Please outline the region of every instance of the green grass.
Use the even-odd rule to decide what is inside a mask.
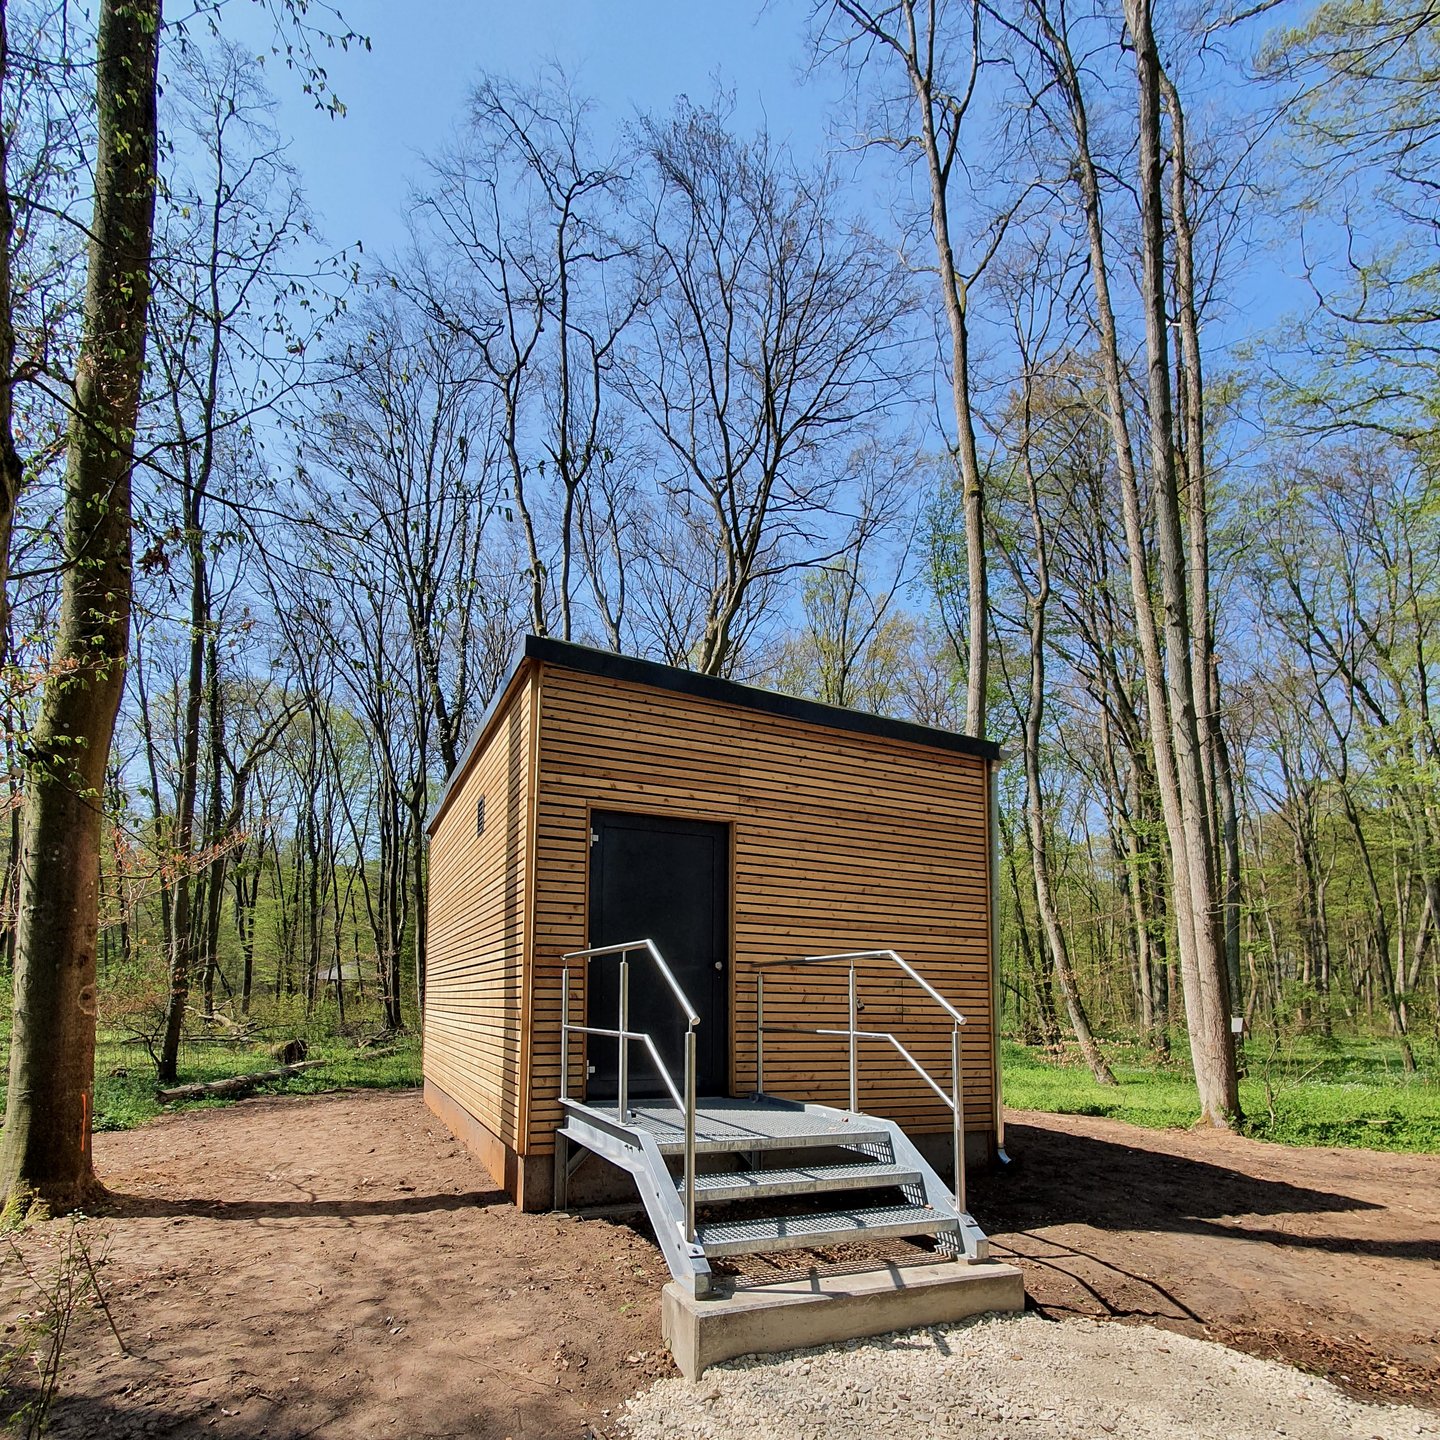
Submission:
[[[358,1048],[351,1039],[332,1037],[308,1040],[308,1059],[328,1062],[253,1093],[306,1094],[349,1088],[404,1088],[421,1084],[420,1036],[409,1032],[375,1047],[394,1051],[377,1056]],[[155,1070],[142,1046],[103,1038],[96,1052],[95,1130],[127,1130],[168,1111],[217,1107],[242,1101],[215,1099],[161,1105],[156,1099]],[[278,1062],[269,1054],[269,1044],[245,1046],[190,1044],[182,1051],[178,1084],[208,1081],[275,1068]]]
[[[1440,1153],[1440,1085],[1433,1059],[1422,1057],[1422,1075],[1405,1078],[1396,1046],[1386,1040],[1330,1040],[1298,1036],[1277,1048],[1264,1041],[1248,1041],[1241,1099],[1249,1134],[1294,1144]],[[1004,1098],[1010,1107],[1053,1113],[1104,1116],[1154,1128],[1184,1128],[1198,1120],[1198,1104],[1183,1050],[1166,1063],[1137,1043],[1111,1040],[1104,1047],[1119,1082],[1116,1087],[1100,1087],[1073,1054],[1061,1060],[1009,1040],[1002,1042]],[[420,1035],[410,1031],[377,1046],[388,1054],[358,1049],[352,1039],[310,1032],[308,1057],[328,1062],[256,1093],[306,1094],[353,1088],[406,1088],[421,1084]],[[142,1045],[102,1033],[96,1060],[95,1129],[128,1130],[168,1111],[217,1107],[242,1101],[215,1099],[162,1106],[156,1099],[154,1068]],[[181,1051],[180,1083],[213,1080],[275,1067],[269,1040],[246,1046],[188,1042]],[[0,1066],[8,1062],[8,1035],[0,1038]]]
[[[352,1039],[333,1036],[307,1037],[309,1060],[323,1059],[328,1063],[263,1087],[253,1094],[303,1094],[355,1088],[378,1089],[414,1087],[421,1083],[421,1045],[418,1033],[406,1032],[374,1047],[391,1052],[379,1055],[358,1048]],[[155,1068],[142,1044],[102,1033],[97,1044],[94,1129],[101,1132],[131,1129],[166,1112],[217,1107],[244,1101],[217,1099],[161,1105],[156,1099]],[[277,1068],[278,1063],[269,1052],[274,1039],[251,1045],[188,1043],[181,1048],[179,1084],[209,1081]],[[0,1065],[8,1066],[8,1034],[0,1042]],[[0,1117],[4,1108],[4,1093],[0,1087]]]
[[[1302,1037],[1285,1041],[1277,1052],[1266,1040],[1246,1043],[1247,1074],[1240,1087],[1248,1134],[1292,1144],[1440,1153],[1440,1089],[1433,1064],[1421,1075],[1405,1078],[1396,1046],[1384,1040],[1347,1041]],[[1135,1044],[1107,1043],[1104,1047],[1119,1083],[1114,1087],[1099,1086],[1078,1059],[1057,1062],[1035,1050],[1007,1040],[1001,1044],[1004,1096],[1007,1106],[1053,1113],[1106,1116],[1153,1128],[1186,1127],[1198,1119],[1198,1104],[1186,1060],[1162,1064]]]

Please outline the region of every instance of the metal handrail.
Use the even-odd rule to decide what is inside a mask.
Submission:
[[[696,1028],[700,1023],[700,1016],[651,938],[574,950],[563,955],[562,988],[560,1097],[569,1098],[569,1038],[572,1032],[618,1039],[617,1108],[622,1123],[629,1117],[629,1046],[636,1040],[645,1044],[660,1076],[684,1117],[684,1242],[695,1244],[695,1146],[697,1063]],[[684,1012],[686,1022],[683,1099],[648,1032],[631,1031],[629,1024],[629,955],[637,950],[649,955]],[[615,1030],[570,1023],[570,961],[584,960],[587,974],[590,959],[619,955],[619,1020]]]
[[[642,1043],[646,1046],[655,1069],[665,1087],[675,1102],[678,1109],[684,1109],[685,1102],[671,1074],[661,1058],[649,1033],[587,1026],[572,1025],[566,1026],[569,1032]]]
[[[856,1039],[888,1042],[947,1107],[951,1104],[951,1098],[923,1065],[892,1031],[855,1031]],[[769,1033],[781,1032],[825,1036],[846,1037],[852,1032],[842,1029],[771,1025],[766,1027]]]
[[[689,1024],[697,1027],[700,1023],[700,1016],[686,995],[652,939],[647,938],[642,940],[592,947],[566,953],[561,959],[567,963],[572,960],[597,958],[618,954],[623,956],[640,949],[647,951],[662,975],[684,1012]]]
[[[764,1093],[764,1034],[780,1032],[801,1033],[845,1038],[848,1042],[849,1076],[849,1109],[858,1112],[858,1040],[884,1041],[889,1043],[951,1111],[955,1201],[958,1212],[967,1213],[963,1147],[964,1125],[960,1027],[966,1023],[963,1015],[893,949],[848,951],[769,962],[756,966],[756,1017],[757,1093]],[[946,1094],[943,1088],[892,1032],[860,1030],[857,1026],[858,1009],[857,961],[883,959],[892,962],[942,1008],[952,1021],[950,1094]],[[848,1027],[843,1029],[765,1024],[764,1015],[764,974],[765,970],[848,961]]]
[[[963,1015],[953,1006],[912,966],[892,949],[875,949],[806,956],[763,963],[755,968],[762,970],[843,961],[850,961],[852,970],[856,961],[867,959],[886,959],[893,963],[912,979],[959,1025],[966,1023]]]

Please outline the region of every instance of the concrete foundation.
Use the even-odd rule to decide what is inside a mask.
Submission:
[[[508,1194],[519,1208],[533,1212],[551,1209],[553,1165],[550,1157],[525,1157],[520,1155],[434,1082],[426,1079],[424,1086],[424,1103],[486,1169],[497,1186]],[[628,1183],[629,1177],[617,1171]]]
[[[986,1312],[1018,1312],[1024,1307],[1023,1277],[1017,1268],[997,1262],[975,1264],[948,1261],[822,1277],[815,1275],[785,1282],[720,1292],[720,1297],[697,1300],[673,1281],[664,1287],[662,1299],[662,1335],[683,1375],[693,1380],[714,1364],[743,1355],[773,1353],[964,1319]]]

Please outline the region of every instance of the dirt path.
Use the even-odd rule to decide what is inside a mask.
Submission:
[[[1104,1119],[1012,1112],[1006,1139],[1018,1173],[978,1179],[969,1201],[1003,1257],[1016,1257],[1026,1271],[1027,1293],[1043,1314],[1102,1316],[1162,1325],[1325,1375],[1353,1394],[1440,1407],[1440,1157],[1283,1146],[1215,1132],[1151,1131]]]
[[[359,1440],[369,1437],[578,1437],[653,1375],[674,1373],[658,1341],[660,1286],[667,1275],[654,1246],[623,1225],[518,1214],[413,1092],[251,1101],[233,1108],[168,1117],[133,1132],[96,1137],[96,1163],[118,1201],[103,1226],[111,1238],[104,1288],[133,1356],[121,1357],[103,1326],[87,1322],[52,1433],[58,1438],[147,1436]]]
[[[111,1239],[104,1288],[132,1354],[123,1357],[96,1316],[79,1326],[54,1436],[363,1440],[367,1437],[576,1437],[605,1432],[624,1397],[673,1369],[658,1344],[658,1295],[666,1273],[654,1245],[623,1225],[517,1214],[412,1091],[250,1101],[234,1108],[168,1117],[137,1131],[97,1137],[97,1165],[118,1201],[101,1226]],[[1349,1151],[1300,1151],[1222,1136],[1142,1131],[1110,1121],[1022,1115],[1009,1132],[1020,1171],[974,1184],[971,1204],[1002,1252],[1019,1255],[1041,1313],[1105,1315],[1163,1323],[1330,1374],[1361,1393],[1440,1405],[1440,1160]],[[58,1226],[31,1231],[26,1246],[53,1245]]]

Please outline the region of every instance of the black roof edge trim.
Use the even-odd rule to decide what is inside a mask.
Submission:
[[[658,688],[840,730],[915,743],[990,760],[999,759],[999,745],[957,732],[796,697],[680,668],[532,634],[525,639],[522,649],[524,657],[598,676]]]
[[[431,810],[425,829],[430,834],[526,660],[740,707],[837,730],[912,743],[991,760],[998,760],[1002,753],[998,744],[957,732],[796,697],[668,665],[546,637],[527,635],[517,648],[515,660],[471,736]]]

